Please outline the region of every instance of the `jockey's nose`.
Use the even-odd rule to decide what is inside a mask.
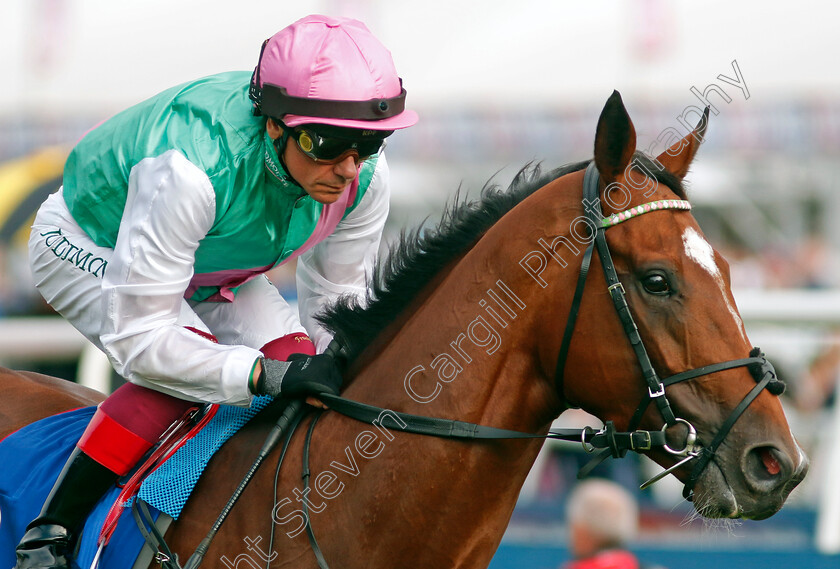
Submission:
[[[348,154],[347,156],[335,163],[333,170],[338,175],[347,180],[351,180],[354,179],[357,173],[357,161],[358,157],[354,154]]]

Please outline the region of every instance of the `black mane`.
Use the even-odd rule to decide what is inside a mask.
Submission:
[[[584,169],[590,162],[586,161],[567,165],[543,174],[539,165],[527,166],[518,172],[506,191],[489,182],[483,187],[479,200],[465,201],[457,193],[455,199],[446,207],[438,224],[432,229],[425,229],[421,226],[401,233],[398,241],[389,248],[388,255],[377,263],[366,296],[366,307],[362,307],[352,298],[344,296],[316,317],[333,334],[343,347],[347,360],[352,362],[410,303],[429,282],[449,263],[469,250],[484,233],[514,207],[541,187],[562,176]],[[685,193],[679,180],[668,172],[654,166],[654,162],[638,152],[635,156],[654,176],[657,182],[663,183],[684,200]]]

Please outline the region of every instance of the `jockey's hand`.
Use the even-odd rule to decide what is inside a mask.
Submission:
[[[265,358],[261,359],[262,372],[257,385],[257,393],[277,397],[300,397],[310,395],[317,395],[325,392],[337,395],[343,380],[334,358],[326,354],[321,354],[312,356],[301,354],[291,354],[288,361],[282,361]]]

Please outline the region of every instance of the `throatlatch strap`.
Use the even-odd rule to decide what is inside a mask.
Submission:
[[[557,392],[561,399],[565,405],[564,388],[564,373],[565,365],[579,310],[583,292],[591,263],[592,256],[594,248],[594,239],[586,249],[583,257],[575,291],[567,320],[556,366],[555,373],[555,385]]]

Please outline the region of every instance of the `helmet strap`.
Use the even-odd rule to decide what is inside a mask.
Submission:
[[[289,169],[284,160],[284,151],[289,139],[288,128],[279,121],[274,121],[283,128],[280,138],[272,139],[267,131],[263,135],[272,142],[277,158],[276,163],[269,153],[270,151],[266,148],[266,166],[276,178],[282,181],[289,182],[302,189],[302,185],[292,176]],[[278,171],[278,166],[283,171]]]
[[[284,152],[289,139],[288,127],[283,126],[283,134],[278,138],[274,140],[274,146],[281,164],[289,179],[293,184],[302,189],[302,185],[294,178],[285,162]]]

